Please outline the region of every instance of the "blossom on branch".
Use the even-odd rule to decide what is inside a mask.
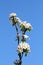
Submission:
[[[27,39],[30,39],[29,36],[25,35],[27,31],[29,32],[32,28],[31,24],[29,23],[26,22],[28,21],[23,21],[19,18],[17,17],[16,13],[12,13],[9,15],[9,19],[10,19],[13,26],[15,26],[17,34],[17,38],[16,39],[18,43],[17,52],[18,52],[19,60],[14,61],[14,64],[17,65],[21,65],[22,63],[22,58],[24,53],[26,57],[27,55],[27,54],[31,52],[30,47],[31,46],[27,43],[26,42]],[[20,37],[19,29],[18,29],[19,27],[21,32],[22,30],[22,35]],[[21,42],[21,43],[18,42],[22,41]]]
[[[21,40],[22,42],[26,42],[27,39],[31,40],[30,39],[30,37],[24,34],[22,34]]]
[[[11,13],[9,16],[9,18],[15,17],[16,15],[16,13]]]
[[[26,22],[25,20],[20,26],[21,31],[30,31],[32,28],[31,24]]]
[[[15,25],[17,22],[20,26],[21,22],[20,18],[17,17],[16,13],[11,13],[9,16],[10,21],[11,20],[12,25]]]
[[[20,18],[16,17],[15,20],[19,25],[22,23],[22,22]]]
[[[29,44],[25,42],[21,42],[21,44],[20,42],[17,49],[18,53],[23,53],[21,52],[26,53],[30,53],[30,45]]]
[[[22,37],[23,35],[24,39],[30,39],[29,36],[23,34]]]

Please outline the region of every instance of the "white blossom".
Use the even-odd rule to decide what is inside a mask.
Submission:
[[[20,25],[21,23],[21,19],[17,17],[15,17],[15,21]]]
[[[20,26],[21,22],[21,19],[16,16],[16,13],[12,13],[9,15],[9,19],[11,20],[12,25],[15,25],[17,22]]]
[[[23,24],[25,27],[26,28],[32,27],[30,23],[27,23],[25,20]]]
[[[16,15],[16,13],[11,13],[9,16],[9,18],[17,16]]]
[[[22,22],[21,26],[20,24],[21,30],[28,29],[26,30],[30,31],[32,27],[30,23],[28,23],[25,21],[23,22]]]
[[[19,53],[23,53],[22,52],[26,53],[26,52],[29,53],[30,51],[30,45],[25,42],[20,42],[22,43],[19,43],[17,50]],[[25,52],[24,51],[25,49]]]
[[[29,36],[25,35],[23,35],[25,39],[30,39]]]

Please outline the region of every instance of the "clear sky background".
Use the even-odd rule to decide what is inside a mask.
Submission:
[[[30,23],[31,23],[32,27],[33,25],[33,31],[32,29],[30,33],[27,34],[29,35],[31,40],[27,41],[30,45],[31,47],[31,54],[29,55],[26,56],[28,57],[23,56],[23,61],[22,65],[43,65],[43,0],[0,0],[0,65],[14,65],[13,62],[14,60],[18,59],[18,56],[16,51],[17,47],[17,41],[15,41],[16,37],[16,31],[14,26],[13,28],[9,20],[9,14],[13,12],[16,13],[19,18],[24,21],[25,20]]]

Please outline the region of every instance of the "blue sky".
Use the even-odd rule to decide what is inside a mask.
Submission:
[[[31,23],[33,27],[33,31],[32,29],[30,33],[27,34],[30,36],[31,40],[28,41],[29,45],[30,43],[31,49],[31,54],[26,57],[23,56],[23,61],[22,65],[27,65],[25,64],[30,65],[43,65],[43,0],[0,0],[0,65],[14,65],[13,62],[14,60],[18,59],[17,52],[16,53],[17,45],[17,41],[15,41],[16,37],[16,31],[14,26],[13,28],[9,20],[9,14],[13,12],[17,14],[17,15],[20,19],[25,20]]]

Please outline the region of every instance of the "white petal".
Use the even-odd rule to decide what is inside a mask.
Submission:
[[[30,36],[24,35],[23,34],[24,38],[28,39],[29,37]]]
[[[16,13],[11,13],[9,16],[10,19],[12,16],[16,16]]]

